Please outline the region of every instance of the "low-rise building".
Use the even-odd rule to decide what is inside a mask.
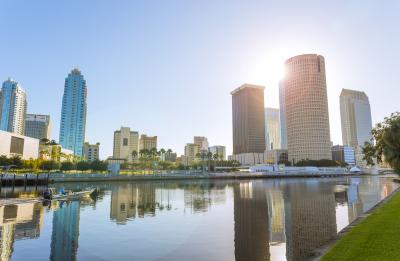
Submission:
[[[89,142],[85,142],[84,145],[83,152],[85,160],[91,162],[98,160],[99,160],[99,153],[100,143],[98,142],[95,144],[89,144]]]
[[[217,145],[209,147],[209,150],[213,155],[216,154],[220,157],[217,159],[221,160],[225,160],[226,158],[226,150],[225,146]]]
[[[356,160],[354,148],[353,148],[349,146],[335,145],[336,146],[332,146],[331,150],[332,154],[332,160],[337,161],[344,163],[346,163],[351,166],[357,165],[356,164]]]
[[[176,162],[177,157],[177,153],[171,152],[166,152],[162,154],[161,153],[161,157],[160,155],[162,161]]]
[[[272,150],[268,150],[263,153],[267,154],[265,155],[266,161],[267,163],[276,165],[277,164],[288,162],[288,153],[287,149],[274,149]]]
[[[144,134],[143,133],[140,137],[139,144],[139,150],[149,150],[149,151],[155,148],[156,150],[157,148],[157,136],[148,136]]]
[[[264,153],[242,153],[238,154],[231,155],[227,158],[230,160],[234,160],[239,162],[241,166],[248,166],[258,164],[266,164],[267,162],[266,154]]]
[[[50,139],[50,126],[51,128],[50,120],[50,116],[48,115],[30,114],[26,114],[25,123],[25,136],[26,136],[38,139]]]
[[[17,134],[0,130],[0,155],[4,155],[8,157],[19,156],[23,159],[37,159],[39,156],[39,139],[37,139]]]
[[[44,160],[51,160],[59,162],[69,161],[73,161],[75,156],[73,151],[68,149],[62,148],[61,144],[51,143],[40,143],[39,148],[39,157]]]

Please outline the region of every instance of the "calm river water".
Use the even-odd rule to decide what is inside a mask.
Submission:
[[[390,178],[370,177],[348,177],[331,179],[277,179],[228,181],[190,181],[113,183],[109,184],[95,183],[90,185],[99,188],[98,194],[89,199],[67,202],[63,204],[54,201],[50,207],[38,203],[14,205],[0,207],[1,223],[1,260],[191,260],[304,260],[311,251],[325,243],[349,223],[397,188]],[[11,192],[3,189],[0,197],[35,197],[34,188],[29,192]],[[77,190],[90,184],[64,184],[64,188]]]

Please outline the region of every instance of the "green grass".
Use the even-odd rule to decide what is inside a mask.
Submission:
[[[339,260],[400,260],[400,192],[395,195],[387,202],[378,208],[353,228],[342,238],[321,259],[322,261]]]

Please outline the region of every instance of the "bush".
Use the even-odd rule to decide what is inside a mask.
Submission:
[[[46,160],[48,161],[43,161],[41,165],[41,168],[44,170],[48,170],[48,171],[52,170],[56,170],[60,169],[60,163],[53,160]]]
[[[90,166],[93,171],[106,171],[107,169],[107,163],[103,161],[96,160],[96,161],[91,162],[90,165],[92,166]]]
[[[66,162],[62,162],[61,165],[60,170],[65,171],[73,170],[77,168],[76,167],[74,163],[67,161]]]
[[[77,163],[76,168],[78,170],[82,171],[86,171],[91,169],[91,164],[89,162],[81,161]]]

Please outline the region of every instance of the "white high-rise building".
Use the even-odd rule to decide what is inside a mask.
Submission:
[[[343,145],[350,146],[355,148],[358,146],[363,146],[364,142],[370,141],[372,137],[371,133],[372,127],[371,111],[368,96],[363,92],[353,90],[343,89],[340,96],[340,111],[341,115],[342,135]]]
[[[136,151],[137,155],[139,155],[139,133],[135,131],[131,131],[129,127],[121,127],[121,129],[114,132],[114,137],[113,158],[116,159],[124,159],[129,161],[133,161],[132,152]]]
[[[279,149],[281,148],[280,117],[279,109],[273,108],[265,108],[265,122],[266,144],[266,149],[269,150]]]
[[[27,106],[26,94],[22,87],[18,83],[10,78],[3,83],[2,88],[0,94],[0,130],[15,133],[21,135],[25,135],[25,121]]]
[[[280,81],[279,86],[279,101],[280,123],[280,130],[281,148],[283,149],[287,149],[287,137],[286,118],[285,99],[284,84],[283,86],[282,81]]]
[[[363,92],[353,90],[343,89],[340,95],[340,109],[341,117],[342,137],[343,145],[353,147],[356,155],[356,161],[358,165],[364,166],[366,164],[362,160],[362,147],[365,142],[371,141],[372,137],[371,131],[372,127],[371,111],[368,96]]]

